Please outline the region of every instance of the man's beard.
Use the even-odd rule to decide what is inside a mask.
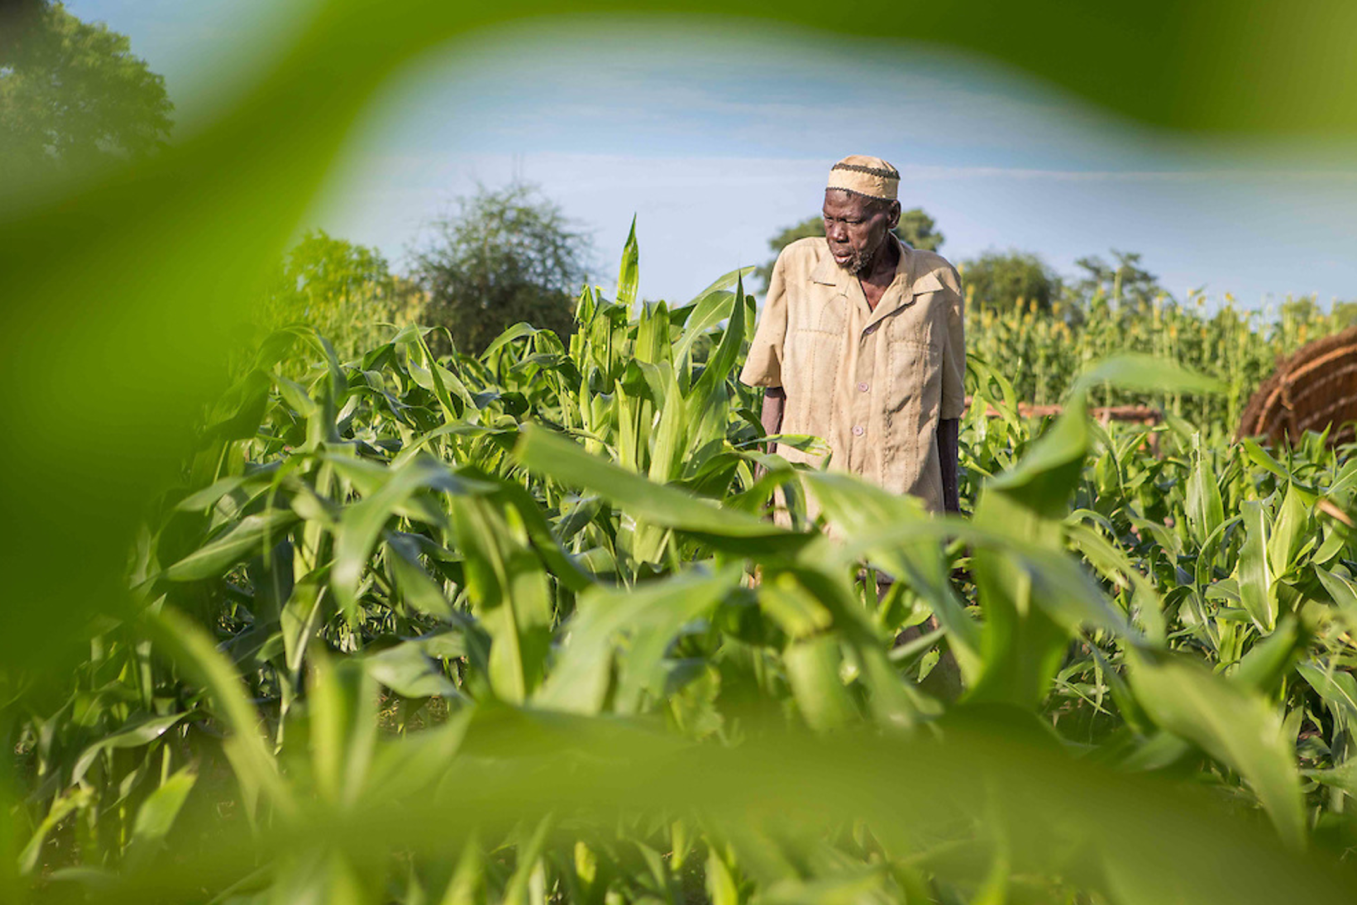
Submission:
[[[854,276],[860,277],[869,273],[884,243],[878,245],[875,249],[852,252],[852,256],[845,262],[841,263],[836,259],[835,263],[842,269]]]

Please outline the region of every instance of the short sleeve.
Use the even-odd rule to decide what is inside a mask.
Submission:
[[[787,328],[787,309],[786,286],[784,274],[784,255],[779,255],[773,269],[763,307],[740,379],[742,383],[752,387],[781,387],[784,344]]]
[[[961,418],[966,408],[964,383],[966,370],[965,326],[964,301],[959,278],[954,271],[949,271],[944,280],[950,299],[947,308],[947,337],[943,351],[941,400],[939,417],[943,420],[955,420]]]

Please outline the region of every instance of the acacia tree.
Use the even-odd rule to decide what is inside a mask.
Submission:
[[[944,235],[937,230],[935,220],[920,207],[902,212],[899,224],[894,231],[895,235],[912,248],[937,251],[944,241]],[[777,257],[786,246],[800,239],[825,235],[823,219],[819,216],[814,216],[786,228],[770,239],[768,244],[773,253],[772,257],[755,270],[755,276],[762,280],[762,285],[766,289]]]
[[[566,336],[574,329],[572,299],[588,276],[587,262],[592,242],[565,217],[557,204],[542,196],[535,186],[516,182],[496,191],[480,186],[474,194],[457,199],[455,213],[434,222],[423,246],[411,252],[411,276],[427,296],[421,318],[424,322],[447,327],[459,351],[480,353],[505,329],[520,321]]]
[[[129,39],[99,23],[85,23],[69,13],[60,2],[17,2],[0,17],[0,169],[11,176],[27,176],[56,169],[82,168],[109,159],[136,157],[164,146],[170,133],[172,108],[161,76],[151,72],[145,62],[131,53]]]

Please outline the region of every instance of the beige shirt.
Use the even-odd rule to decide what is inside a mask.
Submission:
[[[749,386],[782,387],[786,394],[782,433],[821,436],[830,447],[829,467],[856,474],[893,492],[914,494],[934,513],[943,509],[941,470],[936,441],[938,419],[959,419],[964,410],[965,357],[963,303],[959,278],[954,268],[936,253],[912,249],[892,237],[901,251],[896,275],[873,312],[856,277],[836,265],[825,238],[802,239],[786,247],[775,264],[762,313],[740,380]],[[777,453],[792,462],[821,466],[824,457],[778,444]]]

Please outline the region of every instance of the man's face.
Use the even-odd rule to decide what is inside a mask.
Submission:
[[[826,189],[823,209],[824,225],[831,253],[840,267],[855,275],[863,275],[869,273],[887,239],[888,234],[899,221],[899,203],[878,201],[838,189]]]

